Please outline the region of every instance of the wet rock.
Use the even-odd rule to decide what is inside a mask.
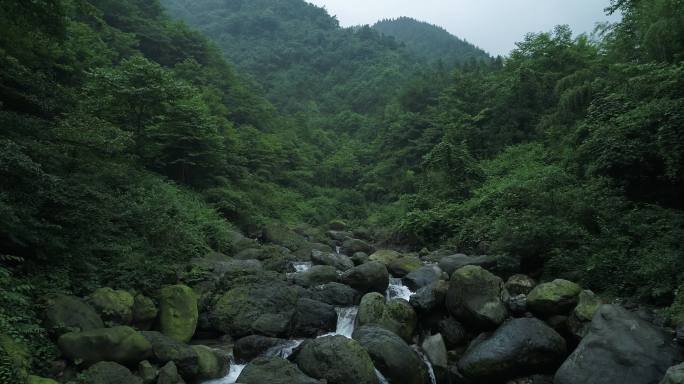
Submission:
[[[503,282],[500,278],[477,266],[466,266],[454,272],[451,277],[446,298],[446,306],[449,312],[457,319],[480,329],[492,329],[502,323],[507,316],[507,310],[505,304],[508,295],[503,287]]]
[[[417,316],[414,310],[405,300],[399,299],[393,299],[386,302],[384,296],[377,293],[369,293],[362,298],[357,318],[358,326],[371,325],[376,325],[393,332],[408,342],[411,340],[417,325]]]
[[[659,384],[684,384],[684,363],[677,365],[670,368],[666,371],[665,377],[661,380]]]
[[[394,384],[424,384],[429,382],[426,368],[422,360],[412,348],[403,340],[395,334],[383,328],[376,326],[364,326],[354,331],[353,338],[359,342],[368,352],[376,368]]]
[[[389,274],[386,268],[382,263],[376,262],[369,262],[355,267],[343,273],[340,277],[339,281],[363,293],[374,292],[384,293],[389,285]]]
[[[403,284],[413,291],[415,291],[421,288],[429,285],[441,279],[442,277],[442,270],[438,266],[434,265],[425,265],[416,270],[412,271],[402,278]]]
[[[441,376],[445,375],[448,368],[448,359],[446,345],[441,334],[435,334],[425,338],[421,345],[421,347],[425,354],[428,358],[432,365],[435,373],[439,372]]]
[[[360,292],[344,284],[333,282],[315,286],[310,288],[311,298],[338,307],[347,307],[357,305],[360,301],[362,296]]]
[[[335,267],[325,265],[314,265],[308,271],[298,272],[292,275],[292,281],[296,284],[303,287],[308,287],[334,282],[338,280],[338,273]]]
[[[129,369],[115,362],[103,361],[93,365],[82,373],[81,382],[85,384],[120,384],[124,383],[129,384],[142,384],[142,380],[131,373]]]
[[[321,382],[310,377],[303,373],[298,367],[287,360],[279,357],[270,357],[266,358],[258,358],[249,363],[243,370],[238,378],[238,383],[247,384],[321,384]]]
[[[575,350],[562,365],[554,377],[554,384],[575,384],[579,383],[592,384],[635,384],[658,383],[663,377],[668,368],[682,361],[681,352],[671,345],[669,337],[660,330],[617,305],[601,305],[593,318],[587,333]]]
[[[559,365],[566,353],[566,344],[564,339],[555,331],[539,320],[534,318],[512,319],[505,323],[492,334],[469,348],[458,364],[461,372],[469,378],[480,380],[502,380],[512,377],[535,373],[552,372]]]
[[[553,281],[537,285],[529,294],[527,298],[528,308],[534,313],[539,316],[548,317],[555,315],[567,315],[577,304],[579,294],[582,290],[580,286],[572,282],[561,279],[557,279]]]
[[[373,363],[368,353],[357,341],[349,339],[343,336],[326,336],[305,342],[295,356],[296,363],[305,374],[321,380],[326,380],[328,384],[379,384]]]
[[[536,281],[530,277],[526,275],[521,274],[517,274],[510,277],[506,282],[505,287],[511,295],[525,295],[529,294],[536,285]]]
[[[235,343],[233,351],[235,357],[237,361],[249,361],[264,354],[265,352],[274,347],[285,344],[287,341],[286,339],[276,338],[258,335],[249,335],[240,339]]]
[[[445,299],[448,288],[448,282],[441,280],[439,280],[429,285],[421,288],[414,294],[410,298],[410,303],[419,314],[425,314],[434,311],[441,310],[444,306]]]
[[[182,376],[189,379],[197,377],[199,366],[199,357],[196,351],[190,346],[169,337],[159,332],[153,331],[143,331],[142,334],[145,338],[152,346],[152,354],[150,358],[151,361],[160,365],[164,365],[169,362],[173,362],[180,372]]]
[[[333,267],[341,271],[345,271],[354,267],[353,261],[347,256],[343,254],[322,252],[315,250],[311,252],[311,259],[315,265],[328,265]]]
[[[302,298],[297,302],[292,320],[291,329],[291,335],[298,337],[307,337],[312,338],[335,330],[337,321],[337,314],[333,306],[319,301]]]
[[[118,326],[110,328],[104,328],[79,332],[66,333],[58,339],[58,345],[64,355],[74,361],[82,361],[88,364],[96,363],[102,361],[110,361],[125,364],[135,364],[146,359],[150,352],[152,346],[141,333],[127,326]]]
[[[228,361],[228,356],[220,351],[203,345],[193,345],[192,348],[196,353],[198,357],[198,366],[197,379],[202,380],[208,380],[221,378],[227,373],[229,366]]]

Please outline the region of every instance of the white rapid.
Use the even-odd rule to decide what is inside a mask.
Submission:
[[[387,300],[395,298],[401,298],[409,302],[411,295],[415,294],[409,288],[405,286],[400,278],[395,278],[391,277],[388,288],[386,292],[386,296]]]
[[[230,369],[228,373],[225,377],[218,379],[207,381],[203,384],[235,384],[240,374],[246,365],[247,364],[236,364],[231,358],[230,365]]]
[[[339,307],[335,308],[338,316],[337,321],[336,330],[332,332],[319,336],[320,337],[340,335],[351,339],[353,333],[357,314],[358,312],[358,307],[354,306],[355,307]]]
[[[286,359],[290,356],[295,349],[305,340],[302,339],[295,340],[288,340],[288,342],[284,344],[273,347],[266,351],[262,356],[269,357],[280,357]]]
[[[436,378],[433,367],[430,361],[426,355],[418,346],[414,345],[412,347],[421,358],[425,364],[427,368],[431,384],[435,384],[437,383]]]
[[[342,253],[341,252],[341,246],[336,246],[335,248],[335,252],[338,254]]]
[[[309,270],[312,266],[312,262],[292,262],[292,265],[296,272],[304,272]]]
[[[384,376],[378,369],[375,369],[375,372],[380,384],[390,384],[389,382]]]

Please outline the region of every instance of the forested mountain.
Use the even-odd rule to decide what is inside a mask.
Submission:
[[[481,49],[451,34],[443,28],[408,17],[401,17],[396,19],[388,19],[382,20],[373,25],[372,28],[387,36],[392,36],[398,41],[404,43],[409,51],[431,62],[440,60],[447,64],[464,63],[473,60],[490,60],[489,55]]]
[[[301,0],[0,0],[0,383],[25,383],[30,372],[77,384],[138,383],[147,373],[173,384],[222,377],[227,369],[225,355],[186,345],[193,337],[243,341],[241,352],[252,353],[250,342],[290,340],[278,354],[311,337],[290,360],[268,360],[265,379],[252,371],[246,383],[269,382],[282,371],[309,381],[345,378],[355,382],[376,382],[372,361],[350,361],[324,354],[350,347],[351,330],[336,330],[335,316],[359,312],[359,320],[377,326],[353,336],[360,343],[380,337],[408,354],[414,383],[428,383],[423,362],[406,343],[440,332],[445,351],[463,351],[478,334],[508,332],[530,311],[541,320],[523,319],[553,335],[556,355],[540,368],[520,359],[509,372],[481,372],[455,353],[445,354],[448,366],[434,366],[439,382],[462,372],[480,382],[505,382],[529,374],[554,372],[582,338],[601,301],[625,301],[656,308],[657,324],[684,328],[684,8],[679,0],[614,0],[608,12],[621,12],[622,21],[599,27],[593,36],[576,35],[566,26],[525,35],[506,58],[490,59],[484,52],[436,27],[407,18],[381,21],[373,27],[343,28],[326,11]],[[648,352],[622,356],[635,346],[613,350],[617,360],[646,364],[650,382],[658,382],[671,362],[642,362]],[[556,301],[530,293],[537,280],[562,291]],[[461,310],[489,293],[495,314]],[[418,300],[383,299],[413,289]],[[487,287],[466,293],[470,279],[482,279]],[[505,286],[531,305],[510,301],[502,281],[509,279]],[[403,278],[401,286],[388,287],[390,276]],[[313,338],[334,331],[348,338]],[[635,344],[659,343],[659,338],[645,337]],[[383,374],[402,375],[378,363]],[[460,275],[453,266],[472,266]]]

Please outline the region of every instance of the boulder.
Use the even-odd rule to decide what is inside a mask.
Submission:
[[[337,335],[321,337],[316,339],[305,341],[293,357],[301,370],[307,375],[320,380],[326,380],[328,384],[346,384],[350,383],[361,384],[378,384],[378,380],[373,363],[367,351],[357,341]]]
[[[416,270],[412,271],[402,278],[402,281],[410,290],[415,291],[421,288],[429,285],[441,279],[442,277],[442,270],[436,265],[424,265]]]
[[[315,265],[328,265],[333,267],[341,271],[345,271],[354,267],[354,264],[350,257],[343,254],[324,252],[313,250],[311,253],[311,259]]]
[[[374,292],[384,293],[386,291],[389,284],[389,274],[386,268],[382,263],[372,261],[367,263],[357,266],[343,273],[340,277],[339,281],[363,293]]]
[[[389,266],[392,262],[400,258],[401,254],[397,251],[384,249],[385,250],[379,250],[373,253],[369,256],[369,260],[379,262],[385,265],[385,266]]]
[[[194,334],[198,320],[198,304],[196,295],[190,287],[183,285],[173,285],[164,287],[160,290],[159,305],[159,326],[162,333],[181,342],[189,342]]]
[[[390,262],[388,266],[388,269],[391,275],[397,277],[403,277],[412,272],[422,267],[423,263],[418,257],[414,256],[403,256]]]
[[[344,231],[339,231],[331,230],[326,232],[326,236],[331,239],[340,242],[342,242],[353,237],[352,233]]]
[[[294,251],[306,245],[306,240],[301,236],[295,232],[283,226],[276,224],[268,224],[263,231],[263,239],[267,242],[279,245],[288,249]]]
[[[74,361],[82,361],[88,364],[96,363],[102,361],[110,361],[125,364],[135,364],[146,359],[153,347],[141,333],[127,326],[117,326],[110,328],[106,328],[77,332],[66,333],[58,338],[58,345],[64,356]]]
[[[519,378],[506,382],[506,384],[553,384],[553,376],[545,375],[533,375],[527,377]]]
[[[505,323],[492,334],[469,348],[458,363],[460,371],[467,377],[482,381],[490,380],[492,381],[509,379],[513,377],[536,373],[553,372],[562,361],[566,352],[566,343],[562,336],[540,320],[533,318],[512,319]]]
[[[375,326],[363,326],[353,332],[353,339],[358,341],[369,354],[376,368],[393,384],[423,384],[430,383],[425,365],[419,355],[403,340],[395,334],[383,328]]]
[[[134,304],[132,310],[132,322],[135,327],[141,330],[146,330],[150,329],[156,318],[158,313],[157,307],[151,299],[141,294],[137,294],[134,298]]]
[[[144,360],[138,364],[137,374],[142,380],[144,384],[150,384],[155,383],[158,376],[159,370],[157,366],[153,365],[148,361]]]
[[[303,287],[308,287],[334,282],[338,280],[338,273],[335,267],[324,265],[314,265],[308,271],[297,272],[292,275],[292,281],[296,284]]]
[[[527,296],[523,294],[519,294],[517,295],[508,297],[506,303],[508,310],[512,316],[521,317],[526,315],[528,307],[527,306]]]
[[[251,360],[262,355],[267,351],[277,346],[288,343],[286,339],[276,338],[258,335],[250,335],[239,339],[234,345],[233,352],[236,360],[242,362]]]
[[[508,278],[506,282],[505,287],[510,295],[525,295],[529,294],[536,285],[536,281],[530,277],[526,275],[520,274],[516,274]]]
[[[49,378],[45,378],[33,375],[29,375],[28,378],[27,384],[59,384],[58,382],[54,380]]]
[[[234,259],[217,263],[213,267],[213,271],[218,277],[221,286],[230,289],[236,280],[249,276],[258,275],[264,271],[263,263],[256,259]]]
[[[574,384],[578,383],[593,384],[656,384],[662,379],[668,368],[682,361],[680,351],[670,343],[670,337],[660,330],[635,315],[616,305],[601,305],[594,316],[587,333],[573,353],[566,360],[557,372],[554,379],[554,384]]]
[[[503,286],[503,282],[500,278],[477,266],[466,266],[455,271],[451,277],[446,298],[446,306],[449,312],[457,319],[480,329],[493,329],[503,322],[507,315],[507,310],[505,304],[507,294]]]
[[[103,328],[104,324],[102,320],[95,310],[88,304],[76,297],[60,294],[51,294],[44,297],[45,306],[44,327],[57,336],[61,335],[68,332],[84,331]]]
[[[367,253],[363,252],[357,252],[353,254],[351,258],[355,265],[360,265],[365,263],[369,261],[369,257],[370,257]]]
[[[80,382],[84,384],[142,384],[142,380],[136,376],[127,368],[114,362],[106,361],[105,361],[94,364],[82,373]]]
[[[437,334],[426,337],[421,344],[421,349],[422,349],[432,365],[435,372],[439,371],[441,376],[445,375],[448,368],[448,360],[446,344],[441,334]]]
[[[443,319],[439,322],[438,326],[440,333],[443,337],[445,343],[449,349],[453,349],[465,344],[467,340],[467,331],[463,325],[455,319],[451,317],[448,317]]]
[[[252,361],[243,369],[238,378],[238,383],[245,384],[321,384],[320,382],[304,374],[297,366],[282,358],[278,357],[269,357],[267,358],[258,358]]]
[[[470,256],[463,254],[454,254],[452,255],[444,256],[439,261],[439,267],[444,271],[450,275],[455,271],[465,266],[478,266],[488,270],[496,265],[499,257],[487,255],[475,256]]]
[[[362,298],[357,317],[358,326],[371,325],[376,325],[393,332],[408,342],[411,340],[417,325],[417,316],[411,305],[402,299],[393,299],[385,302],[385,297],[377,293],[369,293]]]
[[[347,229],[347,225],[345,221],[338,219],[336,219],[329,222],[328,227],[330,230],[337,231],[343,231]]]
[[[666,371],[665,377],[661,380],[659,384],[684,384],[684,363],[671,367]]]
[[[578,304],[572,312],[568,320],[568,325],[571,333],[580,339],[585,336],[588,330],[590,323],[601,304],[601,299],[590,290],[583,290],[578,297]]]
[[[444,305],[446,295],[449,285],[446,281],[439,280],[429,285],[421,288],[414,294],[410,298],[410,303],[419,314],[425,314],[433,311],[437,311],[442,309]]]
[[[319,301],[304,298],[300,298],[296,305],[291,325],[291,335],[297,337],[314,337],[335,330],[337,321],[337,314],[333,306]]]
[[[88,301],[99,314],[104,321],[111,325],[131,325],[133,318],[134,297],[128,292],[123,290],[115,290],[108,287],[96,289],[89,297]]]
[[[554,281],[537,285],[528,295],[527,299],[528,307],[534,314],[544,317],[549,317],[555,315],[567,315],[577,304],[579,295],[582,290],[580,286],[572,282],[561,279],[556,279]]]
[[[228,356],[219,351],[203,345],[193,345],[192,348],[196,353],[198,357],[198,367],[197,378],[201,380],[206,380],[217,379],[225,376],[228,370]]]
[[[346,307],[358,305],[362,296],[360,292],[344,284],[333,282],[310,288],[311,298],[338,307]]]
[[[155,363],[163,365],[169,362],[173,362],[180,372],[182,376],[189,379],[197,377],[199,366],[199,357],[196,351],[190,346],[169,337],[159,332],[153,331],[143,331],[142,334],[147,341],[152,345],[152,353],[150,360]]]
[[[298,298],[297,291],[282,281],[274,279],[266,279],[268,280],[246,281],[220,296],[213,308],[211,314],[211,321],[215,328],[234,337],[240,337],[252,334],[262,334],[268,336],[277,336],[284,335],[288,329],[291,317]]]
[[[351,238],[344,241],[342,245],[342,253],[349,255],[352,255],[357,252],[361,252],[370,253],[373,251],[373,247],[365,241],[358,239]]]
[[[157,384],[186,384],[182,376],[178,373],[178,368],[174,362],[170,361],[163,366],[159,371],[158,375]]]

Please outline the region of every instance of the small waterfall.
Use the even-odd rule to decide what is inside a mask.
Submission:
[[[292,265],[296,272],[304,272],[309,270],[312,266],[312,262],[292,262]]]
[[[341,246],[336,246],[335,248],[335,252],[338,254],[342,253],[341,252]]]
[[[344,336],[351,339],[353,333],[357,314],[358,312],[358,307],[348,307],[346,308],[335,308],[338,315],[338,319],[335,334]]]
[[[264,353],[263,357],[280,357],[286,359],[290,356],[295,349],[305,340],[300,339],[298,340],[289,340],[285,343],[271,348]]]
[[[378,369],[375,369],[375,372],[380,384],[390,384],[389,382],[384,376]]]
[[[427,368],[430,379],[431,384],[437,384],[437,382],[433,367],[429,359],[425,354],[418,346],[414,345],[412,347],[421,358],[425,364]]]
[[[235,384],[239,376],[244,368],[245,368],[246,364],[236,364],[232,358],[230,364],[230,368],[228,373],[225,377],[218,379],[207,381],[203,384]]]
[[[409,301],[412,294],[415,294],[409,288],[405,286],[400,278],[390,278],[390,282],[388,288],[386,292],[386,297],[388,301],[394,298],[400,298]]]

